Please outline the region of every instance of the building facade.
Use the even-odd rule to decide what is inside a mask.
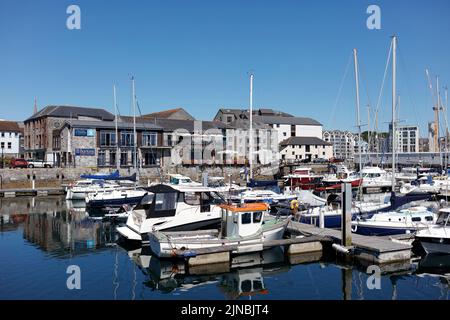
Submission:
[[[3,157],[20,157],[23,153],[22,147],[21,143],[23,134],[23,129],[21,129],[18,122],[12,121],[0,120],[0,151]]]
[[[57,155],[59,150],[53,150],[53,132],[62,128],[66,121],[84,120],[85,121],[101,121],[114,122],[114,115],[103,109],[78,107],[72,106],[55,106],[47,106],[34,114],[24,122],[24,145],[26,157],[32,159],[44,160],[55,163],[57,162]]]
[[[418,126],[408,125],[401,125],[396,127],[396,153],[408,153],[419,152],[419,130]],[[389,152],[392,152],[392,126],[390,123],[389,128]]]
[[[333,155],[333,148],[332,144],[316,137],[291,137],[281,142],[280,147],[280,152],[281,160],[285,162],[299,162],[303,160],[309,161],[320,158],[325,159],[330,159]]]
[[[333,146],[333,157],[340,159],[350,159],[354,158],[355,154],[355,147],[358,148],[357,145],[358,136],[349,131],[333,130],[327,130],[323,132],[323,140],[329,143]]]

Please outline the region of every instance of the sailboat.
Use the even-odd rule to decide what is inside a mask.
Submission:
[[[433,214],[424,207],[416,207],[398,211],[390,211],[369,216],[359,215],[352,223],[352,227],[354,232],[367,235],[389,235],[407,233],[418,229],[423,226],[433,223]],[[399,197],[395,195],[396,177],[395,179],[396,157],[396,95],[396,59],[397,39],[395,35],[392,39],[392,130],[392,165],[391,186],[392,190],[391,197],[391,210],[395,210],[403,204],[416,200],[422,200],[429,199],[430,195],[425,193],[406,195]]]

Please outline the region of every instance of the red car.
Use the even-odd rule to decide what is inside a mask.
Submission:
[[[10,168],[27,168],[28,166],[28,161],[22,158],[15,158],[17,159],[12,159],[10,163]]]

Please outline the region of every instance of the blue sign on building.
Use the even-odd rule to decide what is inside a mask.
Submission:
[[[75,129],[74,131],[74,135],[76,136],[93,137],[94,137],[95,133],[95,130],[93,129]]]
[[[75,156],[95,156],[95,149],[89,149],[85,148],[87,149],[75,149]]]

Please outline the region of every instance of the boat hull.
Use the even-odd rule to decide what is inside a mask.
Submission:
[[[113,199],[92,200],[89,200],[89,202],[87,202],[87,206],[92,207],[114,207],[121,206],[126,204],[130,205],[134,205],[138,204],[141,200],[143,196],[138,196],[136,197],[128,197]]]
[[[444,254],[450,254],[450,239],[427,237],[420,237],[416,238],[418,239],[426,253],[429,254],[441,253]]]
[[[265,231],[257,236],[237,240],[223,239],[216,237],[201,234],[196,236],[194,235],[184,237],[180,237],[180,239],[174,239],[169,235],[166,234],[162,236],[157,233],[149,233],[149,244],[153,253],[160,258],[173,258],[175,255],[175,251],[183,251],[187,254],[192,255],[196,255],[195,250],[201,249],[214,248],[237,246],[237,249],[231,250],[231,253],[236,254],[263,251],[263,246],[265,241],[277,240],[283,237],[288,222],[286,219],[285,223]]]

